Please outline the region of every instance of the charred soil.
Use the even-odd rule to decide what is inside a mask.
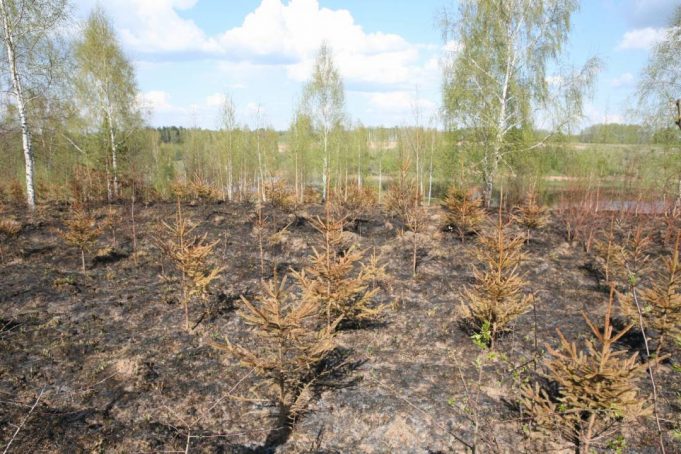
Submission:
[[[566,244],[562,226],[554,216],[544,229],[532,233],[521,268],[535,303],[495,344],[496,353],[476,361],[484,351],[473,342],[458,314],[464,287],[473,282],[475,236],[461,237],[443,227],[445,216],[439,208],[426,208],[427,226],[419,249],[416,277],[412,277],[411,233],[397,221],[376,211],[358,221],[345,233],[369,255],[374,251],[392,279],[382,285],[377,302],[390,305],[379,322],[340,330],[333,359],[340,366],[322,382],[291,429],[278,427],[273,405],[259,397],[257,377],[233,359],[210,347],[206,341],[216,336],[236,342],[249,338],[249,329],[236,314],[243,295],[249,298],[260,290],[261,271],[258,239],[253,233],[253,205],[243,204],[185,205],[183,214],[200,224],[195,231],[211,241],[220,240],[211,259],[224,270],[212,285],[208,298],[190,307],[191,334],[183,329],[184,318],[170,264],[155,245],[161,220],[172,220],[176,207],[171,203],[136,207],[134,237],[127,204],[117,206],[124,219],[114,248],[108,232],[102,233],[82,272],[80,250],[65,245],[58,234],[68,214],[66,207],[50,206],[29,217],[22,209],[4,210],[23,225],[17,237],[4,244],[0,278],[0,447],[12,442],[10,452],[463,452],[475,442],[486,452],[542,452],[569,448],[557,440],[537,437],[516,404],[520,383],[536,381],[546,343],[557,346],[556,328],[575,342],[590,335],[580,312],[602,316],[609,293],[593,270],[593,259],[581,246]],[[266,276],[304,268],[317,238],[309,220],[324,209],[312,204],[290,212],[265,208],[270,228],[264,250]],[[678,420],[681,375],[671,367],[680,360],[678,346],[673,346],[672,359],[657,367],[659,411],[669,435]],[[627,451],[655,452],[657,433],[651,418],[626,429]],[[640,352],[640,333],[633,330],[618,347]],[[668,436],[668,452],[679,452],[681,445]],[[650,396],[650,383],[641,382],[643,396]],[[652,258],[665,249],[655,242]],[[106,207],[98,208],[99,217],[105,216]]]

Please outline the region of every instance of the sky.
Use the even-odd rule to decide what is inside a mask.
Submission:
[[[451,0],[109,0],[99,3],[112,19],[121,45],[135,67],[140,94],[139,100],[147,112],[149,123],[154,126],[172,125],[216,129],[220,124],[220,109],[228,95],[236,107],[237,122],[251,126],[270,126],[280,130],[287,129],[300,99],[303,87],[311,74],[315,55],[323,40],[329,44],[344,82],[347,115],[353,121],[369,126],[402,126],[417,123],[439,125],[436,119],[441,100],[441,60],[453,45],[443,43],[437,17],[444,7],[456,7]],[[570,65],[580,66],[593,55],[603,62],[593,97],[585,106],[585,125],[606,122],[626,122],[640,72],[647,62],[650,49],[662,36],[681,0],[582,0],[580,9],[575,13],[570,38],[562,58]],[[98,0],[76,0],[76,18],[83,21]]]

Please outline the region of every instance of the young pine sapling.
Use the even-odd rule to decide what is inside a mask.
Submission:
[[[443,202],[443,207],[446,214],[446,220],[447,226],[455,229],[463,242],[467,234],[479,232],[486,217],[486,213],[482,205],[482,199],[473,197],[472,195],[461,189],[452,186],[448,190],[447,194]]]
[[[96,218],[89,213],[86,209],[78,206],[72,206],[69,218],[64,221],[65,229],[60,234],[67,244],[80,248],[82,270],[84,273],[86,269],[85,262],[85,252],[91,250],[103,230],[103,226],[98,225]]]
[[[637,417],[649,415],[651,411],[639,393],[638,382],[650,364],[638,362],[637,353],[628,356],[627,352],[615,350],[614,344],[632,328],[632,323],[615,334],[610,320],[612,315],[614,289],[612,289],[604,316],[602,330],[583,312],[583,316],[596,341],[586,340],[586,351],[578,349],[575,343],[569,342],[559,329],[560,347],[545,346],[551,357],[544,361],[547,369],[546,378],[557,385],[558,393],[555,397],[535,383],[533,387],[527,384],[522,386],[521,404],[538,425],[550,434],[559,434],[567,441],[574,445],[577,453],[588,454],[598,440],[604,440],[624,424]]]
[[[310,298],[298,297],[289,290],[286,277],[278,281],[276,277],[272,280],[263,283],[260,297],[254,303],[242,297],[243,308],[239,312],[240,318],[253,328],[251,339],[253,345],[241,345],[233,344],[228,340],[219,342],[211,341],[213,347],[227,352],[232,356],[240,360],[241,364],[252,369],[265,382],[267,398],[275,402],[278,409],[278,421],[277,428],[289,428],[297,415],[304,410],[310,387],[317,377],[317,367],[329,354],[335,346],[333,331],[340,320],[340,316],[320,329],[320,313],[318,301]]]
[[[522,292],[526,282],[517,270],[523,256],[522,247],[525,239],[521,236],[510,237],[508,231],[509,225],[503,221],[500,208],[498,219],[489,233],[480,233],[475,254],[483,265],[474,270],[475,283],[464,290],[464,301],[460,310],[463,317],[475,327],[478,332],[487,325],[490,331],[490,348],[494,347],[495,340],[515,319],[529,310],[532,304],[532,295]]]
[[[210,264],[209,258],[219,241],[207,242],[206,235],[201,237],[192,233],[197,226],[182,215],[181,207],[178,200],[176,219],[173,224],[162,222],[163,227],[167,233],[167,239],[158,240],[158,245],[165,255],[172,260],[176,268],[181,274],[181,303],[184,309],[185,329],[190,332],[189,315],[189,304],[195,298],[205,298],[209,284],[216,279],[224,267],[220,268]]]

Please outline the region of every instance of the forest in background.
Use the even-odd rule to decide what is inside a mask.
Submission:
[[[1,13],[5,16],[3,59],[10,63],[2,81],[6,92],[0,111],[0,193],[5,201],[30,202],[29,186],[34,186],[38,204],[51,201],[110,200],[118,198],[173,199],[179,187],[201,187],[220,200],[264,199],[267,187],[285,184],[300,202],[316,191],[324,198],[326,186],[341,194],[350,184],[373,189],[380,201],[384,189],[404,171],[414,178],[425,202],[442,196],[448,186],[477,187],[484,198],[491,199],[491,188],[505,187],[512,198],[532,189],[542,192],[577,181],[584,186],[604,185],[661,198],[675,197],[679,192],[681,134],[674,124],[675,107],[668,97],[676,82],[668,83],[664,93],[653,92],[660,82],[656,74],[670,64],[668,48],[679,38],[674,31],[652,52],[651,61],[640,81],[639,124],[596,124],[574,132],[583,119],[581,108],[600,63],[589,60],[582,69],[564,76],[564,86],[555,91],[541,76],[560,50],[570,27],[557,28],[547,37],[540,58],[526,53],[521,40],[509,35],[488,43],[477,34],[475,20],[465,27],[443,14],[443,33],[467,45],[443,65],[443,106],[439,117],[424,121],[416,107],[407,127],[366,127],[345,114],[343,82],[333,60],[333,51],[323,42],[308,83],[301,87],[302,96],[287,131],[275,131],[259,117],[254,128],[236,119],[236,107],[227,94],[216,130],[173,127],[152,128],[144,122],[149,113],[140,101],[133,65],[120,47],[114,25],[101,8],[93,11],[75,38],[62,36],[57,32],[71,23],[66,0],[35,3],[4,0]],[[550,17],[529,9],[512,19],[531,30],[542,20],[559,22],[574,11],[576,2],[557,2],[560,7]],[[482,80],[495,71],[507,83],[467,86],[469,80]],[[550,130],[537,129],[535,118],[543,112],[553,113]],[[514,54],[516,81],[503,75],[503,61]],[[469,6],[459,8],[458,19],[482,14]],[[476,51],[494,49],[495,60],[483,61]],[[33,185],[26,181],[31,160]],[[487,65],[484,74],[476,74],[481,65]],[[482,95],[495,102],[478,102]],[[30,154],[24,139],[30,138]]]

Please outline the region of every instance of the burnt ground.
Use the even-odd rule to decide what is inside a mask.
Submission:
[[[252,206],[233,204],[184,206],[185,215],[200,223],[197,231],[219,241],[214,260],[225,268],[206,302],[191,306],[194,333],[186,333],[176,291],[172,268],[154,245],[161,219],[172,220],[175,204],[136,206],[136,248],[134,252],[128,205],[117,206],[126,219],[118,232],[116,251],[93,259],[95,251],[88,254],[87,272],[81,273],[79,251],[65,245],[57,233],[68,211],[64,206],[43,207],[33,218],[18,209],[5,209],[4,215],[16,218],[23,226],[18,238],[2,244],[4,258],[0,268],[0,445],[5,447],[20,426],[9,452],[392,452],[464,452],[474,439],[474,421],[478,420],[478,449],[484,452],[559,452],[568,447],[557,436],[542,438],[528,427],[516,405],[520,380],[535,380],[534,353],[542,354],[545,343],[557,345],[557,327],[570,339],[581,341],[590,335],[579,311],[600,316],[608,296],[592,269],[592,258],[579,246],[565,243],[561,224],[556,220],[532,237],[522,269],[536,298],[535,310],[520,317],[509,334],[497,341],[498,354],[489,359],[472,341],[457,317],[463,287],[472,281],[472,239],[463,243],[453,234],[443,230],[440,209],[428,209],[429,228],[420,240],[418,277],[411,278],[410,233],[402,234],[399,223],[378,213],[369,214],[349,236],[368,251],[375,250],[392,278],[378,298],[391,306],[379,324],[339,332],[337,355],[347,367],[317,391],[288,437],[276,437],[275,408],[257,397],[258,378],[227,355],[210,347],[206,341],[216,335],[238,342],[248,337],[248,329],[237,316],[240,295],[252,296],[259,291],[260,268],[257,241],[253,235]],[[266,250],[267,269],[301,269],[317,239],[308,219],[321,209],[308,205],[292,213],[267,208],[273,232],[291,224]],[[678,347],[671,361],[660,366],[657,376],[663,425],[667,434],[667,452],[681,452],[681,443],[672,440],[672,428],[679,423],[680,373],[671,367],[681,361]],[[649,418],[625,427],[626,452],[656,452],[654,422]],[[621,348],[642,349],[639,333],[627,335]],[[110,234],[103,234],[96,247],[101,250],[112,244]],[[643,395],[651,395],[648,380],[641,381]]]

